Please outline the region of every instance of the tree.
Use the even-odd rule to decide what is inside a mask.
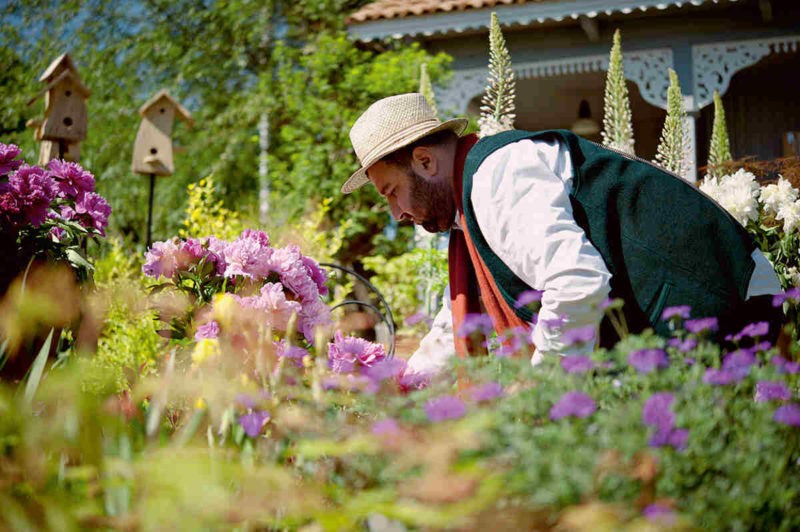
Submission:
[[[714,93],[714,119],[711,139],[710,144],[708,166],[708,175],[715,177],[719,177],[724,173],[724,169],[721,164],[732,160],[727,129],[724,109],[721,97],[716,90]]]
[[[609,66],[606,79],[604,102],[604,113],[602,137],[603,144],[610,148],[634,155],[634,141],[631,112],[628,91],[624,75],[620,32],[617,28],[614,34],[612,47],[609,59]]]

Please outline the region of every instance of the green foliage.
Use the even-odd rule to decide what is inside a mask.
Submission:
[[[196,182],[189,184],[187,188],[188,196],[188,202],[185,212],[185,217],[179,235],[183,238],[213,236],[223,240],[231,240],[237,237],[242,231],[244,227],[238,213],[225,208],[222,201],[217,200],[213,175]]]
[[[623,61],[620,30],[616,29],[614,34],[612,47],[609,58],[609,66],[606,79],[604,102],[604,113],[602,137],[604,144],[610,148],[634,155],[634,138],[632,124],[632,117],[627,86],[624,78]]]
[[[485,136],[512,129],[515,116],[515,76],[511,64],[511,59],[499,23],[496,13],[492,12],[491,17],[489,36],[489,84],[481,101],[480,136]]]
[[[436,309],[425,308],[426,304],[433,296],[441,294],[448,282],[447,251],[431,248],[417,248],[385,261],[382,257],[364,257],[364,266],[377,274],[370,280],[387,300],[397,318],[408,318],[421,310],[430,316]]]
[[[714,91],[714,119],[709,151],[708,170],[708,174],[714,177],[721,177],[724,173],[724,169],[719,166],[732,160],[723,104],[722,100],[718,92]]]
[[[687,133],[684,129],[684,121],[686,117],[678,76],[674,70],[669,69],[670,85],[667,92],[668,108],[664,126],[654,162],[669,171],[681,176],[688,170],[687,158],[689,147]]]

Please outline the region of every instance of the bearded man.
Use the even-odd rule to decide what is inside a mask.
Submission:
[[[409,361],[409,370],[426,373],[439,371],[453,354],[467,355],[468,345],[457,333],[467,314],[487,312],[498,334],[512,327],[529,327],[535,350],[533,363],[548,355],[589,354],[597,343],[611,346],[617,339],[604,316],[603,304],[609,297],[622,299],[626,325],[633,333],[649,328],[666,337],[671,332],[661,313],[667,307],[690,306],[692,318],[717,317],[715,336],[719,340],[753,322],[767,321],[770,339],[776,337],[782,320],[782,310],[772,307],[772,295],[782,291],[777,276],[746,230],[718,205],[683,179],[647,162],[594,144],[565,130],[536,132],[509,131],[479,139],[474,135],[461,136],[468,122],[464,118],[440,122],[421,93],[387,97],[372,104],[354,123],[349,136],[361,166],[341,188],[346,194],[371,181],[388,202],[393,217],[400,221],[410,220],[430,232],[449,232],[449,291],[431,329]],[[531,290],[541,291],[541,306],[536,320],[529,308],[516,302]],[[574,342],[575,331],[591,331],[590,341]]]

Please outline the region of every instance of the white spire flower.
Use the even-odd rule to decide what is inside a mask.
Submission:
[[[481,115],[478,121],[479,129],[478,136],[483,137],[514,129],[513,124],[515,117],[515,76],[511,64],[511,59],[496,14],[492,12],[489,35],[490,47],[489,82],[482,100]]]
[[[798,190],[793,187],[789,181],[780,176],[777,184],[772,184],[762,187],[760,191],[759,198],[764,207],[765,213],[777,214],[783,206],[792,203],[798,199]]]

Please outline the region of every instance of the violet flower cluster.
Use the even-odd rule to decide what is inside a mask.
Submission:
[[[292,315],[297,315],[297,327],[308,341],[312,341],[317,327],[331,325],[330,309],[320,298],[328,293],[326,272],[312,259],[303,255],[298,247],[293,245],[281,248],[271,246],[268,235],[262,231],[247,229],[236,240],[229,242],[213,237],[181,239],[177,238],[155,243],[146,253],[143,274],[153,278],[167,278],[180,287],[182,278],[189,276],[199,277],[203,284],[213,287],[212,292],[224,290],[235,293],[234,298],[241,308],[259,312],[265,323],[274,330],[285,331]],[[236,294],[245,286],[255,291],[248,295]],[[201,293],[208,298],[214,293]]]
[[[95,180],[93,175],[76,163],[59,160],[51,160],[46,169],[26,164],[18,158],[20,150],[17,146],[0,143],[0,225],[4,231],[18,232],[28,226],[38,228],[46,223],[51,236],[55,241],[60,241],[67,231],[59,224],[72,221],[90,232],[104,236],[111,210],[110,206],[104,198],[95,192]]]
[[[645,424],[655,428],[655,432],[649,440],[649,445],[654,447],[667,446],[671,446],[676,449],[681,450],[685,448],[687,443],[689,433],[687,429],[676,428],[674,414],[671,409],[671,406],[674,401],[674,394],[666,392],[659,392],[652,395],[646,402],[643,407],[642,414],[642,419]]]

